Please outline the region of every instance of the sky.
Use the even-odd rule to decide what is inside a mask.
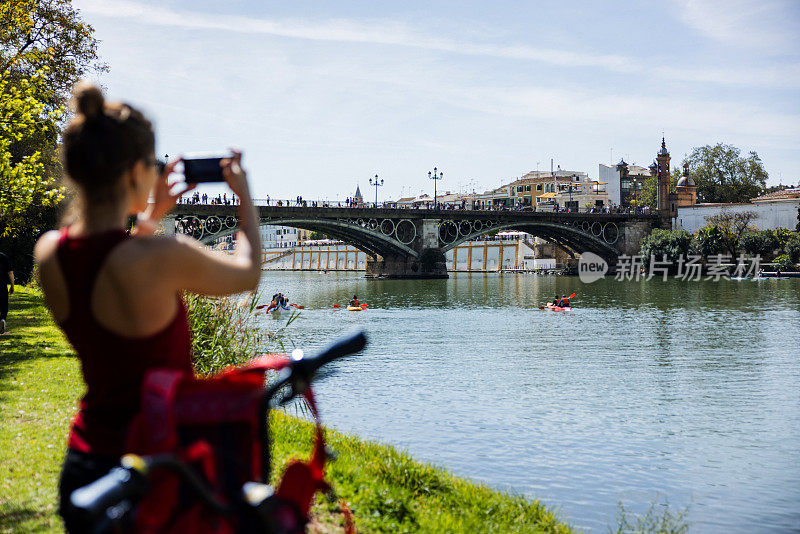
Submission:
[[[759,154],[770,176],[768,185],[800,182],[800,2],[793,0],[704,0],[531,2],[527,1],[340,1],[72,0],[84,20],[94,27],[100,54],[111,70],[96,78],[112,100],[124,100],[144,110],[157,126],[157,154],[222,152],[231,147],[241,148],[254,197],[344,200],[359,185],[367,201],[375,198],[368,180],[376,174],[385,182],[378,190],[379,200],[434,192],[427,173],[435,167],[444,172],[438,191],[485,191],[534,170],[548,170],[552,164],[598,177],[598,164],[620,161],[649,166],[665,136],[675,167],[694,147],[723,142]]]

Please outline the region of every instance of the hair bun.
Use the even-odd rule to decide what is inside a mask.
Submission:
[[[81,114],[88,120],[92,120],[99,116],[102,112],[104,104],[104,98],[100,89],[96,86],[88,82],[84,81],[78,83],[74,88],[73,93],[75,101],[75,105],[77,112]]]

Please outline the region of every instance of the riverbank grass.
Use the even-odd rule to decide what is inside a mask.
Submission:
[[[34,289],[19,287],[11,299],[9,333],[0,338],[0,532],[59,532],[62,528],[57,513],[57,482],[70,420],[83,391],[79,363],[43,305],[41,295]],[[340,497],[350,504],[359,532],[571,532],[570,528],[538,502],[499,492],[454,476],[443,470],[414,461],[409,455],[386,446],[368,442],[328,430],[328,439],[338,458],[329,464],[328,475]],[[275,472],[279,474],[292,457],[308,457],[313,437],[313,424],[276,411],[271,418]],[[313,532],[341,532],[341,518],[337,503],[322,500],[315,506]]]

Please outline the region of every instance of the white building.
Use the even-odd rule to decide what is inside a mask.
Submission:
[[[281,226],[266,225],[259,227],[259,231],[263,249],[284,248],[289,248],[298,246],[308,239],[310,232],[306,230]]]
[[[641,190],[643,182],[651,176],[651,172],[649,168],[639,166],[633,164],[627,165],[629,181],[623,184],[620,176],[620,172],[617,165],[601,164],[599,166],[599,182],[605,183],[608,196],[608,200],[612,207],[618,207],[623,205],[623,197],[625,193],[631,194],[630,189],[632,185]]]
[[[800,187],[791,189],[786,189],[755,198],[750,203],[728,204],[697,204],[690,206],[677,208],[677,216],[674,222],[674,227],[693,233],[709,224],[705,217],[717,215],[723,212],[733,213],[754,212],[758,215],[750,224],[760,229],[774,229],[780,227],[791,229],[796,228],[800,214]]]
[[[609,201],[612,206],[619,206],[621,198],[620,181],[620,174],[615,165],[603,164],[602,162],[599,166],[599,182],[606,182],[606,190],[608,195]]]

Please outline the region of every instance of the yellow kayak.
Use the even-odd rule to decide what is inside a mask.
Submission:
[[[364,308],[361,307],[349,306],[347,306],[347,310],[350,311],[360,311]]]

